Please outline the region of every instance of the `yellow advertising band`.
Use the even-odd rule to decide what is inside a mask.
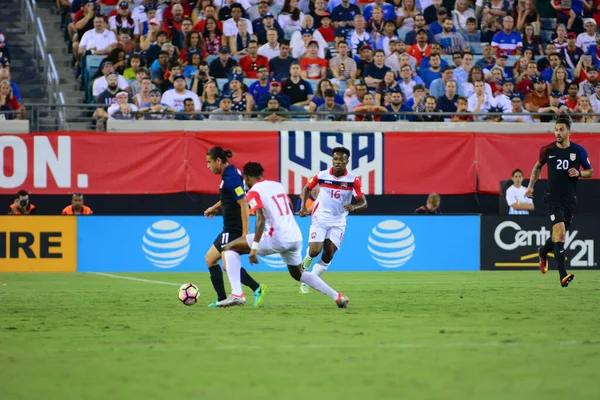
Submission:
[[[77,256],[77,218],[73,216],[0,216],[0,272],[76,272]]]

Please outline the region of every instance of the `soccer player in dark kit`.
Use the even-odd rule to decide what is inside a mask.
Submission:
[[[216,303],[227,298],[223,277],[223,272],[217,261],[221,260],[222,247],[236,239],[248,235],[249,223],[249,207],[247,202],[242,175],[240,171],[227,161],[233,156],[232,150],[225,150],[221,147],[217,146],[210,149],[206,155],[207,167],[215,174],[220,174],[222,178],[220,189],[220,201],[208,208],[203,214],[210,219],[215,216],[220,209],[223,213],[223,231],[217,237],[205,256],[205,260],[209,269],[211,281],[218,297],[216,301],[207,306],[216,308]],[[249,275],[245,269],[241,267],[241,283],[254,290],[254,307],[258,307],[263,301],[267,287],[258,283]]]
[[[590,179],[593,175],[593,170],[588,157],[587,151],[581,146],[570,141],[571,130],[571,119],[559,118],[555,124],[555,135],[556,141],[540,149],[539,158],[532,171],[529,185],[526,192],[526,196],[532,198],[535,184],[539,177],[544,164],[548,164],[548,176],[546,193],[544,199],[547,206],[552,228],[552,235],[538,251],[540,262],[540,271],[544,274],[548,271],[547,260],[548,253],[553,250],[560,277],[561,285],[565,289],[574,278],[574,274],[568,274],[565,267],[565,251],[564,246],[566,238],[566,232],[570,225],[577,205],[576,186],[579,178]]]

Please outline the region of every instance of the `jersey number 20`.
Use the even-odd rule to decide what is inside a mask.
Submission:
[[[564,160],[558,159],[557,162],[557,170],[568,170],[569,168],[569,160]]]

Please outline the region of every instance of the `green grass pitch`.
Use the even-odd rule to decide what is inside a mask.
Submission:
[[[597,399],[600,394],[600,272],[575,270],[576,278],[566,290],[560,287],[556,270],[544,276],[537,272],[379,273],[326,273],[323,278],[350,297],[350,308],[339,310],[331,300],[318,293],[299,295],[297,284],[285,273],[258,273],[254,276],[271,289],[261,310],[249,306],[226,309],[205,308],[215,298],[207,273],[122,274],[118,275],[178,284],[189,281],[201,287],[201,301],[187,308],[176,299],[176,286],[87,274],[0,274],[0,400],[25,399],[311,399]]]

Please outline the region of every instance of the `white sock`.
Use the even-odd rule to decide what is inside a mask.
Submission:
[[[240,255],[236,252],[232,251],[226,251],[222,254],[224,254],[226,265],[226,270],[228,278],[230,282],[232,294],[239,297],[243,296],[243,291],[241,287],[241,259]]]
[[[317,276],[319,277],[324,274],[330,264],[331,263],[326,263],[321,260],[316,264],[314,265],[311,272]]]
[[[313,273],[309,272],[303,272],[300,280],[304,283],[318,291],[328,296],[334,300],[337,300],[338,292],[333,289],[325,282],[318,276]]]

